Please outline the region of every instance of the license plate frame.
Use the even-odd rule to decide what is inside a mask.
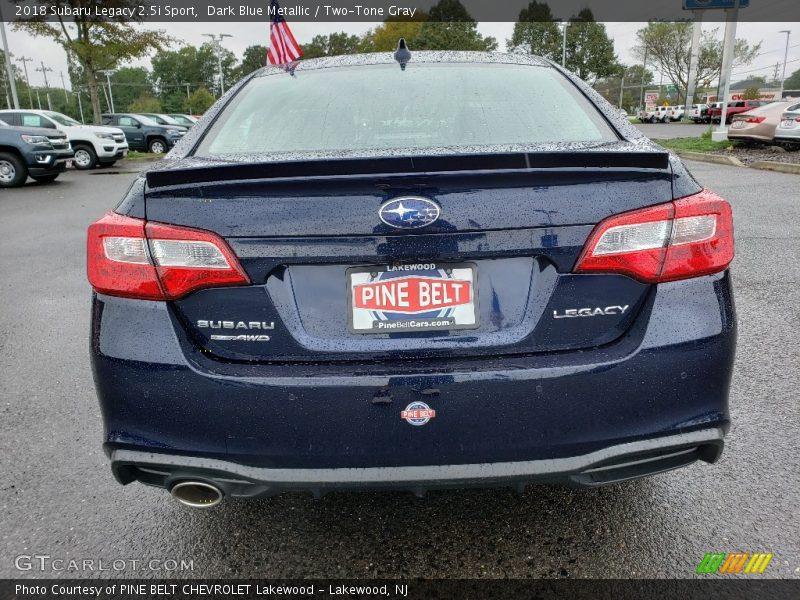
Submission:
[[[347,323],[350,333],[362,335],[373,335],[397,333],[411,333],[435,331],[445,332],[480,328],[480,313],[478,287],[478,271],[477,264],[469,262],[452,262],[422,261],[419,263],[387,264],[351,267],[346,270],[345,279],[347,294]],[[419,316],[427,313],[403,313],[399,316],[393,311],[372,311],[366,308],[356,307],[354,303],[354,290],[355,286],[373,282],[368,280],[362,281],[366,272],[371,278],[380,273],[392,273],[398,278],[418,278],[429,279],[428,275],[422,275],[433,271],[444,271],[446,275],[440,279],[463,281],[466,274],[470,283],[470,301],[465,304],[439,309],[442,312],[452,312],[452,316]],[[364,313],[359,311],[382,313],[391,313],[393,317],[384,319],[372,319],[371,327],[366,327]],[[412,269],[419,266],[435,267],[426,269]],[[436,308],[427,312],[436,312]],[[463,311],[466,306],[468,314]]]

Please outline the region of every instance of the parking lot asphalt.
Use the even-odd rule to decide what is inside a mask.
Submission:
[[[766,576],[800,578],[800,526],[797,509],[800,496],[800,468],[798,464],[800,364],[800,177],[700,163],[687,163],[699,180],[731,201],[735,214],[737,254],[733,267],[739,322],[739,344],[731,398],[733,424],[722,459],[715,465],[699,464],[644,480],[590,491],[531,485],[522,495],[503,489],[434,492],[421,499],[402,493],[335,493],[318,500],[294,494],[250,502],[225,502],[210,511],[196,511],[177,504],[163,491],[135,484],[122,488],[113,479],[101,447],[102,428],[88,361],[89,287],[85,279],[84,241],[86,226],[115,204],[134,175],[116,169],[67,174],[52,185],[0,191],[0,487],[0,577],[86,576],[191,577],[692,577],[705,552],[774,552]],[[15,557],[36,554],[64,560],[127,561],[121,571],[66,571],[17,570]],[[181,571],[148,570],[129,561],[193,561],[193,569]]]

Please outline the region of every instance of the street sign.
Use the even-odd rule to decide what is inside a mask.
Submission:
[[[737,0],[683,0],[683,9],[688,10],[726,9],[734,9]],[[745,8],[749,6],[749,0],[739,0],[739,8]]]
[[[645,104],[645,109],[648,111],[652,111],[656,106],[657,101],[659,96],[658,90],[649,90],[645,92],[644,96]]]

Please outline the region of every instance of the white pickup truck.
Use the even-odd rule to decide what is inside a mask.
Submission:
[[[74,151],[73,165],[78,169],[90,169],[96,166],[110,166],[128,154],[128,144],[123,131],[113,127],[90,125],[84,125],[66,115],[54,111],[38,110],[7,110],[0,110],[0,119],[13,126],[36,127],[55,129],[65,133]]]

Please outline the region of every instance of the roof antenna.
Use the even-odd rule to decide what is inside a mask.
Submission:
[[[401,70],[405,70],[407,64],[411,58],[411,53],[408,48],[406,42],[404,38],[400,38],[398,44],[397,48],[394,54],[395,60],[400,64]]]

